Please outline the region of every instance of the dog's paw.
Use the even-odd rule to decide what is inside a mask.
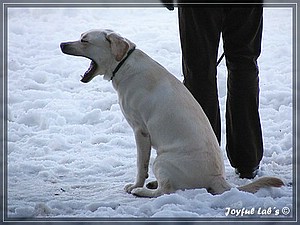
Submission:
[[[153,197],[157,197],[163,194],[160,190],[151,190],[146,188],[140,187],[141,188],[136,188],[131,191],[131,195],[132,194],[138,197],[145,197],[149,198]]]
[[[135,184],[128,184],[126,185],[125,185],[124,189],[127,193],[131,193],[133,189],[140,187]]]
[[[145,191],[143,190],[145,189],[141,187],[139,188],[134,188],[131,192],[131,194],[136,195],[134,196],[144,197],[145,194],[144,193]]]

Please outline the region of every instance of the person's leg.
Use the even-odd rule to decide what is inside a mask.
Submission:
[[[228,157],[232,166],[237,169],[241,177],[252,178],[256,175],[254,171],[257,169],[262,158],[263,152],[263,144],[261,127],[259,113],[258,109],[259,105],[259,84],[257,60],[261,51],[262,23],[262,7],[239,8],[235,7],[227,10],[223,33],[224,47],[228,72],[228,90],[226,108],[226,130],[227,144],[226,148]]]
[[[220,114],[218,96],[216,74],[216,61],[222,23],[222,8],[214,7],[215,8],[197,7],[179,7],[179,25],[182,55],[182,59],[184,79],[184,84],[194,96],[203,109],[209,120],[220,144],[221,136],[221,129]]]

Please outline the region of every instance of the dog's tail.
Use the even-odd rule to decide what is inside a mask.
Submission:
[[[281,179],[273,177],[263,177],[249,184],[239,187],[238,186],[238,190],[245,191],[245,192],[254,193],[258,191],[258,190],[262,188],[273,187],[280,187],[284,185],[283,181]]]

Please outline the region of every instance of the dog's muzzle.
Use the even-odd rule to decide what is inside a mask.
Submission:
[[[97,69],[97,65],[95,61],[89,58],[91,61],[90,65],[88,69],[84,74],[84,75],[80,77],[82,77],[81,82],[86,83],[87,83],[93,79],[96,75],[95,73]],[[80,54],[73,50],[75,49],[71,47],[73,42],[65,42],[60,44],[61,51],[65,54],[76,56],[78,56],[87,57],[85,56]]]

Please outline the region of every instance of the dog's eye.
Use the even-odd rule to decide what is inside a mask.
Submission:
[[[83,39],[81,39],[81,42],[85,43],[89,42]]]

